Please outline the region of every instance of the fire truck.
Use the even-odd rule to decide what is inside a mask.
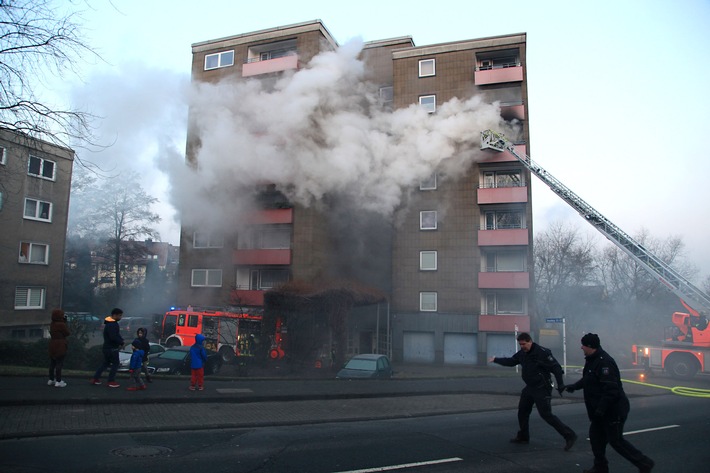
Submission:
[[[175,308],[164,314],[160,339],[162,344],[171,347],[194,344],[195,336],[199,334],[205,335],[205,347],[219,353],[224,362],[232,362],[237,357],[252,357],[259,354],[260,344],[268,344],[269,355],[271,359],[283,358],[284,352],[281,346],[282,339],[279,333],[264,341],[261,332],[262,318],[260,314],[239,313],[218,309],[187,306],[185,309]]]
[[[689,312],[675,312],[672,316],[672,333],[667,333],[660,345],[632,345],[632,363],[644,369],[646,373],[652,373],[654,369],[665,370],[676,378],[688,379],[693,377],[697,372],[710,373],[710,332],[707,315],[710,311],[710,297],[687,280],[682,275],[648,251],[641,245],[587,203],[529,157],[518,153],[513,143],[502,134],[489,130],[481,132],[481,149],[490,149],[508,152],[581,215],[589,223],[642,267],[664,286],[680,298],[681,303]]]

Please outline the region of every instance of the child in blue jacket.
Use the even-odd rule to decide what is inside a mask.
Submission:
[[[144,355],[145,352],[140,348],[140,342],[134,341],[132,344],[133,353],[132,353],[129,365],[129,372],[134,381],[134,385],[127,388],[128,391],[144,390],[146,387],[141,377],[141,371]]]
[[[204,345],[205,337],[201,334],[197,334],[195,337],[195,343],[190,347],[191,367],[191,381],[189,389],[194,391],[196,388],[201,391],[204,390],[204,367],[207,361],[207,353]]]

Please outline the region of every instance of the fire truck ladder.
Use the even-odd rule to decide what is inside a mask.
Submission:
[[[648,271],[660,282],[689,305],[692,310],[710,312],[710,297],[687,280],[675,270],[647,250],[562,183],[526,155],[521,156],[515,149],[514,144],[502,134],[490,130],[481,131],[481,149],[491,149],[499,151],[508,151],[530,171],[566,202],[608,239]]]

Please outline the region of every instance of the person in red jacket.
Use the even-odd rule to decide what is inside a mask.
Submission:
[[[64,359],[67,353],[68,347],[67,337],[71,335],[67,326],[65,314],[63,310],[59,309],[54,309],[51,314],[50,335],[50,340],[48,349],[50,360],[48,386],[52,386],[62,388],[67,386],[66,382],[62,380],[62,371]]]

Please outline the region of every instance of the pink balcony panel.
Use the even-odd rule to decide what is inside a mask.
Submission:
[[[519,160],[508,151],[498,152],[500,151],[488,151],[484,154],[488,157],[480,162],[486,163],[495,162],[515,162]],[[527,154],[527,150],[526,145],[522,144],[518,145],[513,145],[517,154],[523,157]]]
[[[479,188],[477,191],[478,204],[512,203],[524,203],[528,201],[528,187],[502,187],[500,188]]]
[[[233,254],[233,264],[240,265],[291,265],[291,249],[243,249],[241,250],[235,250]]]
[[[508,332],[513,333],[516,329],[516,324],[518,332],[530,332],[530,317],[527,315],[479,315],[479,331],[484,332]]]
[[[485,70],[479,70],[474,72],[474,81],[476,85],[481,85],[511,82],[519,82],[523,80],[523,66],[515,66],[513,67],[501,68]]]
[[[243,64],[242,69],[242,76],[247,77],[270,73],[279,72],[298,68],[298,55],[290,55],[283,57],[247,63]]]
[[[478,246],[498,246],[521,245],[529,245],[528,229],[501,229],[499,230],[478,230]]]
[[[522,103],[517,105],[501,105],[501,117],[507,120],[511,120],[515,119],[520,120],[525,120],[525,107]]]
[[[264,290],[234,290],[232,293],[233,298],[233,302],[238,305],[257,306],[264,306]]]
[[[293,222],[293,208],[287,208],[285,209],[266,209],[254,212],[248,215],[243,219],[243,223],[248,224],[288,224]]]
[[[529,289],[529,272],[480,272],[478,276],[478,285],[479,289]]]

